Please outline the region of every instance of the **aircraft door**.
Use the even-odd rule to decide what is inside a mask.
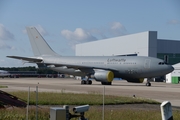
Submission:
[[[150,64],[151,60],[150,59],[146,59],[144,62],[144,68],[149,69],[150,68]]]

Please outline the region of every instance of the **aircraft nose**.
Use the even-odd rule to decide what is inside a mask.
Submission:
[[[168,68],[171,73],[174,69],[175,68],[171,65],[169,65]]]

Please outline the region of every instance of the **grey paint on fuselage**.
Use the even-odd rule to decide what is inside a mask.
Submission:
[[[160,76],[166,74],[170,71],[174,69],[173,68],[171,65],[161,64],[158,63],[164,63],[164,61],[160,59],[150,57],[136,56],[82,56],[70,57],[54,56],[48,57],[50,56],[44,56],[43,59],[44,63],[49,64],[56,65],[61,64],[65,65],[61,67],[57,67],[53,68],[54,67],[48,67],[51,68],[53,70],[64,73],[66,73],[79,76],[83,76],[87,75],[82,72],[75,70],[77,69],[72,69],[67,67],[63,67],[66,66],[74,66],[72,67],[78,66],[78,68],[83,69],[87,68],[92,69],[99,69],[110,70],[114,72],[115,77],[124,78],[136,78],[155,77]]]

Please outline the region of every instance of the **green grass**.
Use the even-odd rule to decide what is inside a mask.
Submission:
[[[91,106],[90,107],[89,111],[85,113],[85,117],[91,120],[101,120],[102,118],[102,95],[98,93],[78,94],[70,93],[66,93],[63,91],[59,93],[53,92],[54,93],[44,92],[39,92],[38,103],[40,106],[38,109],[38,120],[49,120],[49,114],[50,110],[49,106],[53,105],[57,106],[70,105],[74,105],[78,106],[79,105],[89,104]],[[135,109],[127,108],[119,106],[117,107],[113,107],[105,106],[105,120],[160,120],[161,118],[160,108],[158,109],[149,109],[151,108],[143,109]],[[140,104],[144,103],[151,104],[160,104],[159,102],[152,100],[148,99],[138,98],[126,97],[109,95],[105,95],[105,105],[129,104],[135,104],[133,103]],[[8,108],[6,109],[0,109],[0,120],[26,120],[26,108]],[[31,106],[29,108],[29,120],[35,120],[36,116],[35,102],[36,100],[36,93],[31,91],[30,96],[30,102]],[[25,101],[27,101],[27,92],[10,92],[10,94],[12,94],[16,96]],[[180,117],[180,111],[173,111],[173,116],[174,120],[178,120]],[[72,109],[70,106],[70,110],[72,114]],[[77,118],[73,118],[75,119],[70,119],[73,120],[77,120]]]
[[[0,109],[0,120],[26,120],[26,109],[24,108],[11,108],[7,109]],[[39,112],[38,116],[38,120],[49,120],[49,109],[38,109],[38,114]],[[33,108],[32,110],[30,107],[29,112],[29,120],[35,120],[36,118],[36,110]]]
[[[160,110],[143,110],[125,109],[118,108],[110,109],[106,109],[106,106],[105,109],[105,120],[161,120],[161,115]],[[0,120],[26,120],[26,110],[24,107],[23,109],[17,108],[11,108],[7,109],[0,109]],[[93,106],[91,106],[88,112],[85,113],[85,117],[91,120],[101,120],[102,118],[102,111],[101,107]],[[38,120],[49,120],[49,113],[50,109],[48,108],[39,108],[38,111]],[[35,120],[36,116],[36,111],[34,107],[29,109],[29,120]],[[180,116],[180,111],[173,111],[173,116],[174,120],[179,120]],[[77,120],[77,118],[73,118],[75,119],[70,119],[73,120]]]
[[[60,92],[61,93],[55,92],[51,92],[53,93],[47,92],[39,92],[38,95],[38,104],[41,105],[82,105],[86,104],[93,105],[102,105],[102,95],[97,93],[79,94],[72,93],[68,93]],[[134,103],[138,104],[142,103],[155,104],[159,104],[159,102],[153,100],[141,98],[125,97],[121,96],[105,95],[105,104],[108,105],[125,104],[134,104]],[[27,101],[27,92],[10,92],[10,94],[12,94],[18,97],[24,101]],[[31,92],[30,95],[30,105],[35,105],[36,103],[36,94],[35,92]]]
[[[0,84],[0,88],[8,88],[8,86],[1,86]]]

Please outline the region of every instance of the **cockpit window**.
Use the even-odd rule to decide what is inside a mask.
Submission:
[[[159,62],[159,65],[163,65],[167,63],[165,62]]]

